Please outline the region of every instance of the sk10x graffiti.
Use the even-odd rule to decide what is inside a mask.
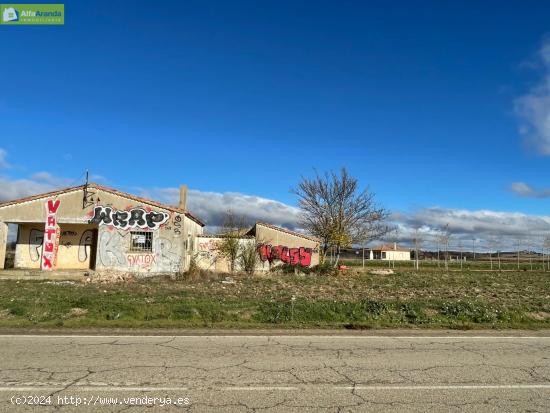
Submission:
[[[312,249],[303,247],[295,248],[290,248],[280,245],[276,246],[266,245],[264,244],[259,247],[260,260],[272,262],[275,260],[280,260],[285,263],[292,265],[298,265],[308,267],[311,265]]]
[[[142,208],[136,208],[126,211],[117,210],[110,207],[98,206],[94,208],[93,216],[87,223],[112,226],[118,229],[124,230],[133,228],[150,229],[157,229],[169,219],[169,214],[164,212],[147,211]]]

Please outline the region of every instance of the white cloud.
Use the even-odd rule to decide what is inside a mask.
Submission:
[[[522,243],[526,249],[526,244],[530,242],[540,248],[543,237],[550,235],[550,216],[532,215],[516,212],[503,212],[487,210],[471,210],[431,207],[412,212],[393,214],[392,219],[398,227],[397,238],[404,242],[409,242],[414,236],[414,232],[418,227],[423,235],[424,243],[431,247],[435,245],[437,236],[441,234],[447,224],[451,238],[451,245],[455,250],[461,242],[465,248],[470,248],[474,237],[478,246],[487,247],[491,240],[498,240],[501,248],[515,249],[518,238]]]
[[[70,179],[55,176],[47,172],[38,172],[31,175],[31,179],[39,183],[43,183],[44,184],[49,185],[54,188],[66,187],[72,185],[74,181]]]
[[[524,122],[520,127],[520,132],[525,138],[527,143],[534,146],[537,151],[544,155],[550,155],[550,40],[547,40],[540,49],[537,58],[543,69],[543,75],[539,82],[530,89],[528,93],[520,97],[515,100],[515,109],[517,114],[522,118]]]
[[[21,198],[50,191],[64,187],[70,184],[70,180],[66,178],[57,177],[45,172],[40,172],[32,175],[28,178],[16,179],[0,176],[0,202]]]
[[[521,182],[515,182],[510,185],[510,190],[519,196],[523,197],[534,198],[546,198],[550,197],[550,188],[540,189],[536,189],[528,184]]]
[[[4,177],[0,177],[0,202],[11,200],[45,192],[51,191],[52,189],[51,185],[31,179],[18,179],[14,180]]]
[[[441,234],[446,225],[451,236],[451,247],[457,249],[460,242],[465,249],[471,247],[472,239],[476,238],[476,248],[480,250],[488,247],[492,240],[498,240],[500,248],[516,249],[518,238],[522,240],[522,245],[526,245],[530,239],[532,244],[540,247],[542,238],[550,234],[550,216],[531,215],[518,212],[504,212],[488,210],[472,210],[431,207],[414,211],[394,212],[390,218],[390,225],[394,225],[398,231],[389,234],[384,241],[397,241],[409,247],[417,229],[423,239],[424,248],[435,248],[437,236]],[[260,197],[231,192],[227,193],[205,192],[190,189],[188,197],[188,209],[205,221],[210,229],[219,226],[225,212],[230,209],[236,214],[244,217],[251,223],[255,221],[264,221],[296,230],[300,230],[298,226],[299,209],[295,207],[273,200]],[[157,188],[150,190],[141,190],[142,195],[170,204],[177,205],[180,191],[176,188]],[[380,239],[370,244],[380,243]]]
[[[457,249],[460,242],[465,249],[471,247],[472,239],[476,238],[476,248],[480,250],[488,247],[490,240],[499,239],[501,249],[515,249],[518,237],[522,239],[522,244],[526,248],[528,240],[539,249],[543,237],[550,235],[550,216],[528,214],[517,212],[504,212],[488,210],[470,210],[433,207],[410,211],[399,211],[392,214],[389,221],[398,229],[396,233],[389,234],[385,241],[398,241],[409,246],[416,230],[422,234],[424,249],[435,248],[436,238],[447,224],[451,239],[451,248]],[[298,223],[299,209],[275,200],[234,192],[219,193],[189,190],[188,197],[188,209],[206,223],[209,231],[221,225],[225,212],[230,209],[238,216],[242,216],[251,224],[256,221],[263,221],[299,231]],[[45,172],[33,174],[30,178],[13,180],[5,177],[0,177],[0,201],[18,198],[49,191],[66,185],[69,180],[53,176]],[[179,188],[154,188],[152,189],[138,189],[139,194],[158,201],[177,206],[179,199]],[[531,191],[540,192],[523,183],[516,183],[515,188],[516,192],[530,197]]]
[[[0,169],[2,168],[6,168],[6,169],[11,167],[11,165],[7,162],[6,157],[7,159],[7,153],[4,149],[0,148]]]
[[[233,192],[205,192],[197,190],[188,190],[187,206],[190,211],[202,220],[210,227],[217,227],[221,225],[225,213],[230,210],[238,217],[243,217],[247,223],[251,224],[257,221],[263,221],[291,229],[297,229],[299,209],[281,202],[257,196]],[[179,205],[179,188],[155,188],[149,190],[141,189],[141,195],[173,205]]]

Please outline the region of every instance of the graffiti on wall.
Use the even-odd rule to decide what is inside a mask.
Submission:
[[[79,242],[78,257],[79,262],[86,262],[90,254],[93,243],[93,230],[85,230],[82,234]]]
[[[105,231],[100,234],[99,241],[98,252],[100,263],[106,267],[118,267],[126,265],[126,258],[123,252],[126,250],[129,243],[129,233],[127,233],[116,231],[108,232],[110,231]]]
[[[93,211],[93,215],[88,221],[89,224],[94,224],[111,226],[123,230],[135,228],[148,229],[155,230],[168,221],[170,215],[165,212],[148,211],[142,208],[134,208],[127,210],[117,210],[110,207],[100,206],[96,206]]]
[[[98,256],[100,264],[105,267],[135,270],[151,270],[154,268],[159,271],[171,271],[176,272],[182,270],[182,263],[179,254],[174,250],[172,242],[169,239],[161,237],[155,237],[153,244],[153,251],[150,253],[126,253],[130,244],[130,233],[122,231],[101,231],[99,237]]]
[[[38,262],[41,256],[41,252],[44,236],[44,230],[38,229],[30,229],[29,240],[29,255],[32,262]]]
[[[182,270],[182,265],[179,254],[172,252],[172,243],[168,238],[158,237],[155,241],[155,247],[154,249],[157,255],[161,268],[169,268],[173,272],[178,272]]]
[[[56,263],[60,232],[57,224],[56,213],[60,204],[60,200],[48,200],[46,204],[47,215],[44,236],[41,266],[42,270],[51,270],[54,268]]]
[[[156,254],[127,254],[127,262],[129,267],[138,267],[144,269],[148,269],[152,267],[156,262]]]
[[[219,240],[210,239],[207,241],[199,242],[199,251],[202,252],[206,251],[207,252],[211,252],[216,251],[218,250],[218,246]]]
[[[259,253],[261,261],[267,261],[271,263],[276,260],[278,260],[291,265],[297,265],[307,267],[311,266],[312,249],[303,247],[291,248],[281,245],[273,246],[264,244],[259,247]]]
[[[196,257],[201,266],[208,269],[214,269],[218,261],[219,257],[219,249],[218,245],[219,241],[218,239],[210,239],[198,238],[198,253]]]
[[[181,235],[182,219],[181,215],[175,215],[174,218],[174,231],[175,237],[179,237]]]

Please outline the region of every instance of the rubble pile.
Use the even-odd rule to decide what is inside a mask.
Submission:
[[[103,284],[110,283],[133,282],[135,279],[135,275],[131,273],[117,271],[107,270],[98,271],[90,272],[86,273],[85,282],[90,283],[101,283]]]

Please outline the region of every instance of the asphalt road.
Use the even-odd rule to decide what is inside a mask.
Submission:
[[[327,335],[287,336],[0,336],[0,411],[63,411],[85,412],[146,411],[150,412],[195,411],[247,412],[396,411],[416,412],[437,411],[475,412],[484,411],[550,411],[550,337],[536,335],[517,337],[499,335],[409,336],[341,336]],[[43,405],[28,405],[29,401]]]

